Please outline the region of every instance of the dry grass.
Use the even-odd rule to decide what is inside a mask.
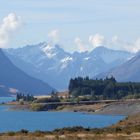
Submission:
[[[80,133],[82,134],[76,134],[72,135],[74,134],[64,135],[49,135],[39,136],[41,137],[26,135],[28,136],[23,135],[19,136],[0,136],[0,140],[140,140],[140,133],[133,133],[129,135],[125,134],[99,134],[101,135],[97,134],[96,135],[94,134],[84,134]]]

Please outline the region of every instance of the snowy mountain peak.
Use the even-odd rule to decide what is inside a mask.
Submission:
[[[55,44],[43,42],[35,45],[29,45],[25,47],[16,49],[5,50],[5,53],[10,57],[14,64],[29,74],[46,82],[58,89],[60,89],[67,88],[68,82],[71,77],[82,76],[87,76],[87,75],[92,77],[95,75],[112,68],[117,66],[123,63],[132,57],[134,54],[128,53],[130,52],[120,51],[114,50],[100,46],[94,49],[93,51],[80,53],[80,52],[69,53],[65,51],[62,47],[57,44]],[[32,68],[29,70],[22,66],[26,63],[31,64]],[[24,64],[20,63],[16,60],[20,59]]]
[[[52,57],[56,56],[56,52],[57,54],[56,49],[53,45],[48,44],[48,45],[42,48],[42,50],[47,56],[47,57],[51,59]]]
[[[41,51],[45,53],[46,56],[50,59],[61,59],[66,56],[70,54],[66,52],[57,44],[47,43],[49,44],[45,44],[47,45],[41,47]]]

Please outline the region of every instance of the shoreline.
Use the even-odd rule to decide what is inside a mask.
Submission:
[[[122,101],[118,101],[113,103],[97,103],[89,105],[82,105],[78,104],[74,105],[65,105],[57,106],[56,108],[52,109],[48,109],[44,106],[40,108],[37,106],[41,104],[35,103],[37,104],[26,103],[22,105],[17,102],[12,102],[7,104],[3,104],[10,107],[9,109],[13,111],[16,110],[20,110],[37,111],[45,111],[62,112],[80,112],[93,114],[106,115],[117,115],[130,116],[134,114],[140,113],[140,100],[131,100],[127,101],[126,100]],[[34,106],[37,108],[32,108],[32,106]]]
[[[27,130],[22,129],[21,131],[15,132],[0,133],[0,139],[3,140],[29,140],[33,139],[42,140],[65,140],[63,139],[69,140],[73,139],[74,140],[94,140],[92,139],[99,140],[126,140],[130,139],[131,140],[136,139],[134,140],[139,140],[140,136],[140,112],[139,114],[133,115],[128,117],[123,120],[118,122],[118,123],[108,127],[102,128],[92,128],[94,129],[79,127],[69,127],[60,129],[56,129],[52,131],[38,131],[30,132]]]
[[[136,140],[139,140],[140,136],[140,111],[139,107],[140,105],[140,101],[136,100],[138,101],[130,101],[124,102],[126,101],[120,101],[116,103],[104,104],[85,105],[69,106],[64,106],[55,110],[49,110],[52,111],[65,112],[70,111],[75,112],[74,108],[75,109],[77,109],[76,112],[88,113],[96,115],[113,115],[111,116],[117,115],[121,115],[122,117],[122,112],[122,111],[126,110],[127,111],[123,113],[127,113],[129,115],[123,115],[127,117],[126,118],[111,126],[103,128],[93,129],[91,128],[73,127],[57,129],[52,131],[38,131],[30,132],[26,130],[22,130],[18,132],[12,132],[0,133],[0,139],[3,140],[12,140],[12,138],[15,140],[21,140],[19,139],[26,140],[36,139],[39,140],[65,140],[63,139],[72,140],[70,139],[77,140],[94,140],[92,139],[101,140],[125,140],[129,139],[134,140],[132,139],[136,138]],[[119,108],[119,112],[118,112],[118,108],[122,107],[121,111]],[[92,111],[95,109],[97,109],[96,111]],[[91,107],[93,110],[90,110]],[[81,111],[81,110],[85,110],[86,111]],[[116,111],[114,114],[114,110]],[[116,113],[118,113],[120,114],[116,114]]]
[[[63,106],[59,108],[58,108],[54,111],[68,111],[79,112],[83,112],[88,113],[102,115],[100,114],[105,115],[117,115],[130,116],[135,114],[140,113],[140,100],[132,100],[128,101],[120,101],[113,103],[104,104],[100,103],[102,104],[87,105],[67,106]]]

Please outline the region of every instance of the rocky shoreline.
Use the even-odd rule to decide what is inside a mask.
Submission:
[[[1,134],[0,135],[0,140],[29,140],[33,139],[38,140],[72,140],[70,139],[77,140],[95,140],[93,139],[100,140],[139,140],[140,136],[140,101],[138,100],[126,100],[124,101],[120,101],[113,103],[106,104],[102,103],[95,104],[91,105],[87,105],[61,106],[54,110],[49,110],[52,111],[66,111],[83,112],[97,114],[127,115],[126,119],[122,120],[116,124],[112,126],[106,128],[98,129],[92,129],[79,127],[69,128],[57,129],[51,132],[45,132],[39,131],[33,132],[29,132],[25,130],[22,130],[18,132],[9,132]],[[19,107],[14,109],[20,109],[22,108],[23,110],[29,108],[28,104],[24,105],[22,105],[16,104],[15,106]]]
[[[120,101],[112,103],[106,103],[108,104],[102,103],[101,103],[90,105],[77,105],[71,106],[73,105],[69,106],[62,106],[57,108],[56,111],[67,111],[80,112],[84,112],[96,114],[100,114],[117,115],[123,115],[127,116],[135,114],[140,113],[140,100],[123,100],[125,101]]]
[[[9,104],[10,108],[10,110],[21,110],[38,111],[55,111],[70,112],[68,111],[77,112],[81,112],[97,114],[101,114],[116,115],[122,115],[129,116],[135,114],[140,113],[140,100],[122,100],[124,101],[119,101],[111,103],[97,103],[89,105],[78,105],[80,104],[74,105],[66,105],[58,106],[52,109],[50,109],[48,110],[43,104],[43,106],[39,104],[32,104],[26,103],[22,105],[18,103],[14,103]]]
[[[131,100],[127,101],[119,101],[115,103],[108,104],[108,105],[104,107],[99,110],[96,111],[97,114],[104,114],[119,115],[123,115],[130,116],[135,114],[140,113],[140,100]]]

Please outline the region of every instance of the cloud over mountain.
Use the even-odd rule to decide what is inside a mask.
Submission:
[[[116,35],[114,37],[113,35],[111,42],[108,42],[109,46],[110,45],[110,43],[114,50],[115,49],[126,50],[130,52],[138,52],[140,49],[140,38],[138,38],[135,40],[131,41],[127,41],[120,38]]]
[[[57,43],[58,43],[59,39],[60,39],[59,30],[57,29],[55,29],[51,31],[48,33],[48,36],[52,42]]]
[[[80,52],[83,52],[87,50],[87,47],[86,49],[85,45],[82,40],[78,37],[76,37],[74,41],[74,42],[78,48],[79,53]]]
[[[4,18],[3,19],[1,24],[0,25],[0,48],[3,48],[7,46],[13,36],[22,25],[21,18],[15,14],[14,13],[10,13],[9,15]]]
[[[89,42],[94,48],[100,46],[104,46],[105,44],[105,40],[104,36],[97,33],[97,34],[94,35],[90,35],[89,38]]]

